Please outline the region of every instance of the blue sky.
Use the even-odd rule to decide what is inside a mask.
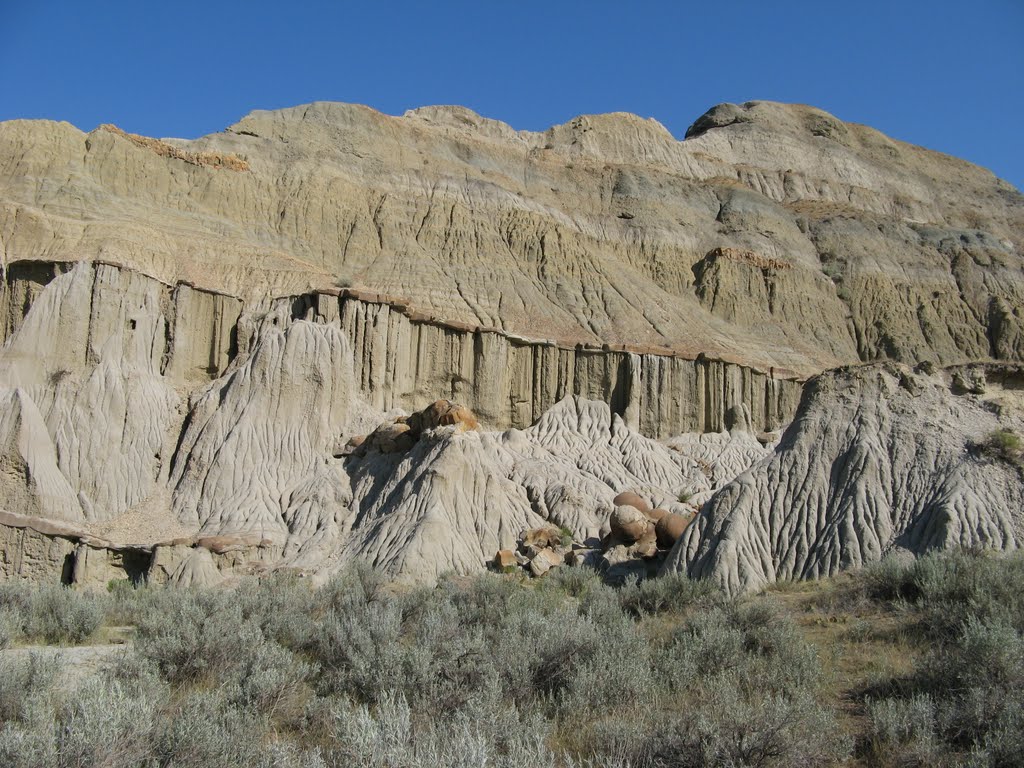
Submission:
[[[0,0],[0,26],[5,32],[0,52],[0,119],[35,117],[68,120],[86,131],[105,121],[146,135],[191,137],[221,130],[252,109],[284,107],[321,99],[365,103],[391,115],[425,104],[461,104],[520,128],[541,129],[582,113],[629,111],[659,119],[680,139],[690,123],[715,103],[763,99],[814,104],[846,120],[869,124],[894,137],[969,159],[1024,189],[1024,0],[807,2],[736,0],[729,2],[557,2],[444,2],[273,2],[70,0]]]

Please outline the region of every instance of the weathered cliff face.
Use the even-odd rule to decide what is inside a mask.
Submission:
[[[771,456],[754,465],[716,493],[670,555],[666,568],[714,580],[732,592],[756,589],[775,580],[820,577],[875,561],[887,554],[900,551],[919,554],[935,548],[968,547],[1015,549],[1024,541],[1024,456],[1016,443],[1024,432],[1024,368],[1018,365],[981,365],[950,369],[930,375],[891,363],[825,373],[809,382],[795,419]]]
[[[689,360],[662,349],[658,355],[647,348],[621,345],[560,345],[552,340],[535,340],[493,329],[473,329],[462,325],[419,321],[415,314],[381,300],[363,301],[342,298],[341,323],[354,347],[356,380],[367,401],[379,409],[410,408],[441,395],[468,404],[484,422],[495,427],[527,427],[556,403],[569,395],[604,401],[632,427],[646,435],[660,438],[685,432],[722,431],[726,412],[737,404],[748,407],[756,429],[771,431],[788,422],[799,398],[800,382],[731,362],[704,358]]]
[[[1019,359],[1024,351],[1021,321],[1024,211],[1021,194],[979,167],[895,141],[808,107],[756,102],[718,107],[699,119],[680,142],[656,122],[624,114],[583,116],[542,133],[520,132],[462,109],[434,106],[392,118],[362,107],[323,103],[250,115],[221,133],[193,141],[155,142],[102,127],[86,134],[66,124],[18,120],[0,125],[0,238],[5,261],[102,259],[134,266],[171,284],[181,280],[246,299],[269,295],[297,295],[343,278],[362,288],[393,296],[441,319],[562,342],[655,346],[805,377],[829,367],[885,357],[951,363],[990,357]]]
[[[747,413],[765,398],[738,385],[753,380],[789,393],[800,386],[725,364],[601,350],[566,349],[493,331],[458,327],[415,316],[382,300],[334,294],[307,294],[244,305],[230,297],[160,281],[110,264],[80,263],[69,269],[35,263],[10,268],[0,304],[9,334],[0,355],[0,493],[15,512],[0,519],[7,549],[0,575],[105,582],[119,573],[182,584],[217,582],[222,571],[243,572],[259,567],[288,566],[324,573],[352,559],[366,560],[398,580],[431,580],[442,572],[479,570],[497,547],[510,547],[521,530],[551,521],[569,528],[580,540],[596,538],[618,491],[634,488],[670,506],[682,491],[706,493],[729,478],[709,479],[686,454],[640,435],[629,424],[653,423],[641,376],[644,365],[691,365],[705,388],[686,393],[694,405],[676,423],[722,423],[724,404]],[[493,426],[530,425],[538,408],[537,424],[524,431],[455,433],[436,429],[399,452],[370,451],[346,458],[340,448],[357,430],[378,425],[382,410],[409,409],[448,394],[454,381],[456,395],[471,403],[510,403],[481,416]],[[562,362],[551,388],[531,389],[543,349]],[[737,371],[735,388],[713,378],[715,371]],[[599,395],[607,403],[572,397]]]
[[[160,284],[141,275],[107,266],[84,265],[48,283],[19,324],[11,310],[15,300],[25,301],[32,288],[12,277],[5,292],[6,314],[17,327],[0,354],[0,385],[16,395],[8,398],[7,423],[16,417],[21,423],[20,435],[8,430],[8,457],[15,449],[13,443],[17,434],[26,483],[39,485],[42,499],[56,495],[63,503],[48,516],[61,519],[100,522],[118,515],[149,497],[167,456],[165,445],[179,420],[180,396],[160,372],[168,324],[161,307],[166,297]]]
[[[583,538],[596,536],[616,492],[630,488],[670,507],[682,493],[701,502],[763,456],[757,439],[790,421],[806,378],[832,366],[886,360],[941,363],[1024,358],[1024,197],[983,169],[905,144],[807,107],[755,102],[714,108],[678,142],[656,122],[622,114],[581,117],[542,133],[519,132],[459,108],[425,108],[395,119],[361,107],[326,103],[250,115],[224,132],[193,141],[147,139],[104,126],[86,134],[66,124],[22,120],[0,124],[0,333],[0,492],[1,574],[96,580],[109,573],[147,573],[154,582],[211,583],[230,573],[284,565],[326,573],[342,562],[361,558],[399,579],[428,580],[445,570],[471,571],[528,525],[553,520]],[[1014,416],[927,376],[870,367],[817,379],[798,420],[774,455],[715,495],[674,555],[674,566],[742,590],[779,577],[816,575],[870,560],[889,548],[974,543],[1010,548],[1020,541],[1020,487],[1011,470],[967,452],[979,429],[1022,426]],[[431,430],[400,450],[343,455],[338,446],[378,425],[385,411],[413,411],[443,396],[473,409],[484,431]]]
[[[736,366],[625,351],[576,349],[423,319],[382,299],[314,293],[250,305],[183,285],[173,286],[113,265],[80,263],[69,271],[10,270],[1,308],[11,334],[0,351],[0,491],[17,512],[0,519],[6,548],[0,574],[96,582],[126,574],[182,584],[214,583],[229,574],[285,565],[324,574],[345,563],[362,559],[399,580],[429,581],[442,572],[479,570],[495,549],[510,547],[519,531],[548,521],[568,528],[580,542],[600,537],[617,491],[634,490],[670,510],[686,511],[676,498],[710,502],[671,555],[670,566],[719,581],[731,590],[749,589],[778,578],[818,576],[876,559],[889,550],[958,545],[1014,548],[1021,539],[1022,470],[979,447],[998,429],[1024,434],[1020,366],[990,364],[925,374],[885,363],[817,376],[805,393],[798,416],[769,459],[752,434],[765,424],[752,420],[767,391],[707,385],[710,370],[737,370],[737,380],[798,387]],[[527,424],[548,397],[552,402],[532,427],[503,432],[432,430],[400,448],[371,448],[349,455],[339,447],[391,410],[449,395],[481,405],[484,424]],[[681,394],[643,383],[644,370],[659,366],[703,371],[705,387],[686,390],[688,427],[726,426],[732,433],[688,434],[657,443],[636,431],[655,417],[648,394],[671,400]],[[553,356],[556,388],[543,388],[544,355]],[[509,409],[487,412],[487,404],[504,400]]]
[[[49,298],[33,315],[35,325],[18,335],[0,365],[21,367],[19,376],[7,380],[13,387],[36,381],[36,397],[48,403],[51,378],[59,379],[81,366],[73,346],[88,337],[94,359],[115,330],[148,356],[147,373],[183,392],[217,378],[256,332],[256,323],[281,331],[300,318],[339,329],[348,342],[342,356],[352,355],[355,390],[376,410],[415,409],[439,397],[450,397],[471,407],[487,426],[527,428],[555,403],[570,395],[605,401],[637,431],[657,438],[688,432],[721,432],[727,410],[737,405],[748,408],[755,430],[772,431],[789,421],[799,398],[800,382],[730,362],[702,358],[695,361],[638,346],[561,346],[550,340],[529,339],[493,328],[474,327],[425,316],[387,297],[352,290],[305,294],[251,303],[244,314],[242,300],[181,284],[170,286],[152,278],[108,264],[80,265],[78,278],[65,277],[48,292],[44,287],[71,265],[20,262],[10,266],[0,304],[11,333],[21,328],[23,316],[41,295]],[[314,345],[294,355],[296,377],[321,364],[315,357],[329,350]],[[64,303],[84,302],[90,309],[63,308]],[[75,392],[79,381],[71,378],[63,386]],[[76,325],[67,336],[60,328],[72,320]],[[123,289],[132,294],[112,298],[109,292]]]

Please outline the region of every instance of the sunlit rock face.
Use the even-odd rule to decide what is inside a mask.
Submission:
[[[1012,362],[1024,356],[1024,198],[982,168],[899,142],[808,107],[754,102],[713,108],[678,141],[656,122],[625,114],[585,116],[540,133],[521,132],[458,107],[430,107],[393,118],[363,107],[322,103],[247,116],[224,132],[192,141],[149,139],[103,125],[89,133],[45,120],[0,123],[0,244],[3,255],[0,369],[0,575],[105,582],[118,572],[168,583],[218,583],[232,576],[285,566],[324,576],[354,560],[367,561],[396,579],[422,582],[448,571],[473,572],[527,530],[554,523],[591,548],[605,536],[617,493],[631,491],[681,520],[706,505],[677,541],[667,565],[742,591],[779,578],[814,576],[870,561],[893,549],[961,545],[1013,548],[1020,542],[1020,475],[978,448],[992,432],[1019,433]],[[439,402],[459,417],[424,428],[411,414]]]

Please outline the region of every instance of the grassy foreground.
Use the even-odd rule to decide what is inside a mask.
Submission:
[[[351,570],[316,592],[296,578],[276,576],[229,591],[198,592],[120,588],[104,596],[12,583],[0,585],[0,661],[0,766],[23,767],[273,766],[278,768],[449,766],[712,766],[933,765],[1010,766],[1024,763],[1024,558],[955,553],[933,555],[903,566],[893,561],[825,582],[781,584],[761,594],[733,601],[704,584],[670,577],[612,589],[586,570],[566,569],[531,584],[496,575],[445,580],[439,587],[394,593],[367,570]],[[89,674],[69,676],[58,655],[32,652],[33,645],[98,643],[133,626],[134,640]]]

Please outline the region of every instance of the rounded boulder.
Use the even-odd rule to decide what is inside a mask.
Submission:
[[[651,506],[642,496],[630,491],[625,491],[617,495],[613,500],[613,504],[617,507],[625,505],[632,507],[646,514],[651,511]]]
[[[694,515],[682,515],[674,513],[667,513],[655,524],[655,529],[659,546],[666,549],[671,548],[683,533],[694,518]]]
[[[664,517],[670,513],[666,510],[662,508],[656,508],[645,514],[650,521],[656,523]]]
[[[610,520],[611,533],[613,537],[627,544],[631,544],[641,539],[647,531],[651,524],[647,517],[641,510],[629,505],[618,505],[612,513]]]

